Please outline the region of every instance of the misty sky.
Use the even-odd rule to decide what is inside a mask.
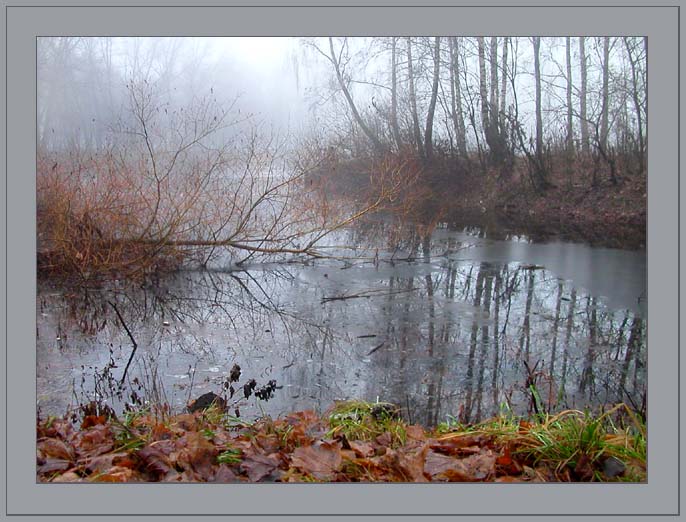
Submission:
[[[86,135],[96,126],[106,127],[118,118],[126,104],[125,88],[129,81],[152,80],[161,94],[180,106],[210,93],[226,107],[238,98],[233,108],[254,116],[252,120],[281,134],[334,128],[349,123],[349,111],[331,65],[314,46],[328,53],[328,38],[270,37],[207,37],[179,38],[127,37],[123,38],[39,38],[38,79],[39,134],[60,127],[62,134],[77,128]],[[346,79],[351,82],[349,88],[361,112],[372,116],[388,104],[390,79],[388,43],[381,39],[361,37],[347,39]],[[556,133],[564,126],[565,56],[564,38],[544,38],[542,44],[543,109],[547,128]],[[518,117],[530,131],[533,121],[533,55],[531,38],[517,38],[512,41],[512,54],[518,56],[515,64]],[[474,40],[465,39],[463,53],[463,103],[473,105],[478,95],[478,65]],[[589,38],[587,42],[590,112],[597,114],[601,56],[599,39]],[[417,52],[415,70],[420,112],[425,110],[431,83],[431,55],[421,51],[420,38],[416,38]],[[449,93],[440,92],[435,134],[440,137],[448,118],[446,100]],[[573,78],[578,82],[580,71],[578,49],[575,41],[572,52]],[[406,91],[407,75],[403,63],[399,63],[398,86]],[[64,40],[71,40],[68,57],[58,55]],[[612,58],[610,67],[619,71],[621,58]],[[337,53],[344,45],[342,38],[334,38]],[[514,103],[511,94],[507,103]]]

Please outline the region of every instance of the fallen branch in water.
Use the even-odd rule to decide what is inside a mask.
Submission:
[[[378,290],[369,290],[356,294],[344,295],[329,297],[323,297],[321,300],[322,303],[333,301],[341,301],[350,299],[375,297],[387,296],[404,293],[413,292],[417,289],[401,290],[390,292],[386,292],[380,289]]]
[[[367,353],[367,356],[371,355],[385,345],[385,341],[376,346],[371,350]]]

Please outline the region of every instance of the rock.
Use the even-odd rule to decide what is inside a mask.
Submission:
[[[371,414],[374,419],[379,420],[389,419],[400,420],[401,418],[401,412],[400,407],[394,404],[388,403],[378,403],[373,406],[371,410]]]
[[[241,373],[241,369],[239,365],[238,364],[234,364],[231,369],[229,378],[230,382],[236,382],[240,379]]]
[[[188,405],[189,412],[195,412],[207,409],[208,408],[213,405],[215,405],[224,412],[227,407],[226,401],[221,397],[212,392],[207,393],[202,395]]]
[[[620,476],[624,473],[626,469],[626,465],[620,460],[614,457],[608,457],[603,463],[603,472],[607,478],[614,478]]]

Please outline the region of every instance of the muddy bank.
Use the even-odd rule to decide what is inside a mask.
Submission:
[[[608,184],[594,189],[585,186],[555,187],[542,194],[538,194],[526,188],[509,186],[490,193],[477,189],[462,192],[461,196],[455,199],[446,214],[446,220],[452,225],[478,226],[490,237],[503,238],[509,235],[525,235],[537,241],[545,241],[555,239],[587,243],[593,246],[637,250],[644,250],[646,246],[646,207],[647,195],[644,184],[637,180],[630,180],[617,187]]]

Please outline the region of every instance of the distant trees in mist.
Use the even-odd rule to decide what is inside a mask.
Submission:
[[[331,124],[338,143],[354,156],[368,147],[397,151],[411,149],[421,158],[430,160],[435,148],[450,156],[476,161],[482,169],[496,169],[504,178],[511,174],[513,157],[526,157],[532,185],[543,191],[549,184],[551,156],[564,155],[568,164],[583,155],[594,174],[606,167],[612,182],[616,183],[618,156],[624,157],[630,174],[644,175],[647,144],[647,39],[635,37],[531,37],[447,37],[318,38],[305,40],[305,45],[330,64],[335,77],[328,96],[339,94],[344,101],[328,114],[330,121],[348,119],[349,127]]]

